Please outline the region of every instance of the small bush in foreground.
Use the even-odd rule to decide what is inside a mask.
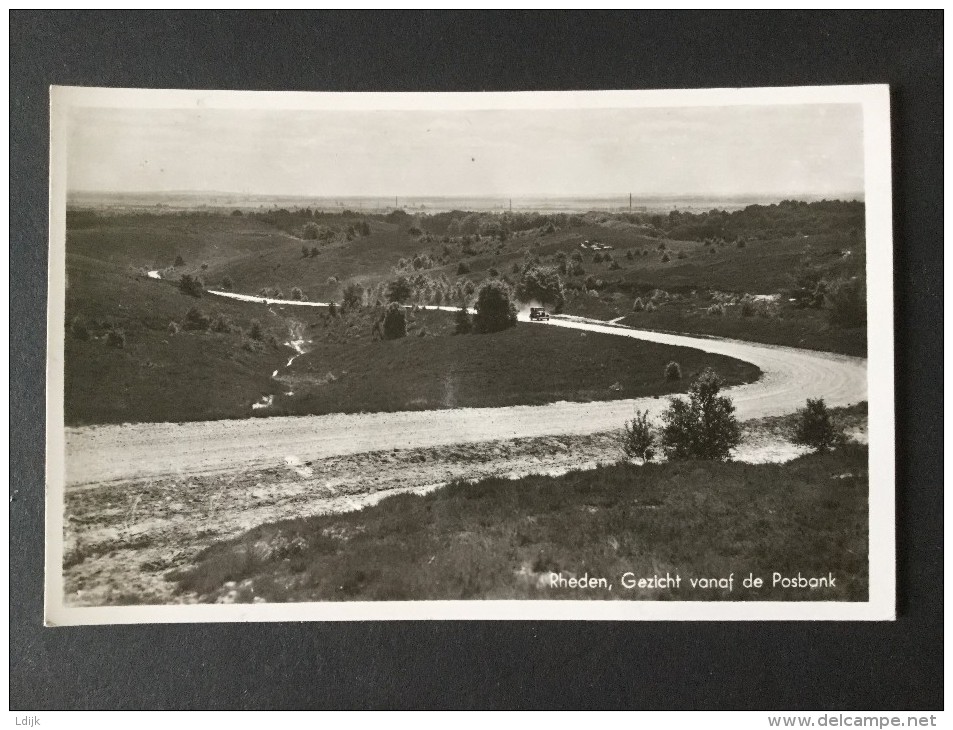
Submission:
[[[741,428],[734,413],[735,408],[729,397],[718,395],[723,382],[709,367],[690,386],[688,400],[676,397],[670,399],[669,406],[662,416],[664,424],[661,436],[662,445],[670,459],[697,459],[723,461],[730,459],[730,450],[740,443]]]
[[[187,313],[183,325],[185,330],[202,331],[209,329],[211,322],[210,317],[197,308],[192,306]]]
[[[223,314],[219,314],[214,321],[212,325],[212,330],[217,333],[228,333],[232,331],[232,325],[228,318]]]
[[[622,436],[622,449],[627,457],[647,460],[651,458],[653,446],[655,442],[655,434],[648,420],[648,411],[637,411],[632,421],[626,422]]]
[[[224,290],[228,291],[232,290],[234,286],[234,283],[230,276],[225,276],[221,282],[221,286]]]
[[[298,287],[293,287],[291,291],[291,299],[295,301],[300,301],[304,299],[303,291]]]
[[[640,312],[644,310],[645,306],[641,298],[636,298],[633,305],[633,312]]]
[[[168,326],[168,333],[173,336],[179,333],[181,328],[177,322],[171,321]]]
[[[682,376],[682,371],[679,363],[672,361],[667,364],[664,372],[665,380],[671,382],[681,380]]]
[[[248,334],[250,338],[260,341],[264,339],[264,332],[261,323],[257,319],[251,321]]]
[[[343,294],[343,306],[346,308],[357,308],[362,305],[364,296],[364,289],[358,282],[351,282],[344,287]]]
[[[823,399],[807,399],[805,408],[799,412],[792,441],[796,443],[810,447],[815,450],[824,449],[835,445],[842,437],[833,426],[829,411]]]

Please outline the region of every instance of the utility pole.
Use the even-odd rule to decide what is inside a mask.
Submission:
[[[631,213],[632,207],[632,195],[630,192],[629,197],[629,210]]]
[[[509,212],[512,213],[512,198],[510,198],[509,201]]]

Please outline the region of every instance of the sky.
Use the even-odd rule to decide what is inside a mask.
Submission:
[[[859,104],[792,105],[613,109],[380,111],[72,108],[69,119],[67,147],[68,188],[72,192],[152,192],[197,191],[296,196],[531,196],[674,195],[794,197],[798,194],[832,196],[864,192],[862,108]]]

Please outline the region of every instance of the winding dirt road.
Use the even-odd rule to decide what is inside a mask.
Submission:
[[[594,434],[619,428],[635,409],[647,409],[656,417],[666,405],[666,399],[642,398],[601,402],[581,403],[559,402],[547,405],[384,413],[259,418],[209,422],[108,425],[66,429],[67,488],[75,488],[125,479],[206,473],[279,464],[390,449],[404,449],[527,437]],[[823,397],[830,406],[847,406],[867,399],[867,359],[739,341],[652,332],[564,316],[533,326],[558,326],[692,348],[752,362],[764,372],[760,381],[728,389],[741,420],[788,414],[802,407],[806,398]]]

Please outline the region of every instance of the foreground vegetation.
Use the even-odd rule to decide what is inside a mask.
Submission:
[[[205,550],[190,567],[175,574],[180,592],[194,594],[202,601],[214,601],[228,595],[236,601],[266,601],[559,598],[655,600],[867,600],[867,522],[868,466],[866,446],[851,445],[811,454],[782,465],[684,461],[636,466],[627,463],[555,477],[533,476],[518,480],[490,479],[475,483],[457,482],[424,496],[400,494],[357,512],[283,521],[262,526]],[[681,588],[622,590],[619,577],[628,572],[647,577],[668,572],[682,576]],[[613,591],[550,588],[549,572],[570,576],[605,577],[615,585]],[[787,576],[835,576],[835,586],[813,590],[770,586],[774,571]],[[733,589],[692,589],[688,578],[720,578],[735,575]],[[763,588],[744,588],[740,580],[750,572],[767,580]]]

